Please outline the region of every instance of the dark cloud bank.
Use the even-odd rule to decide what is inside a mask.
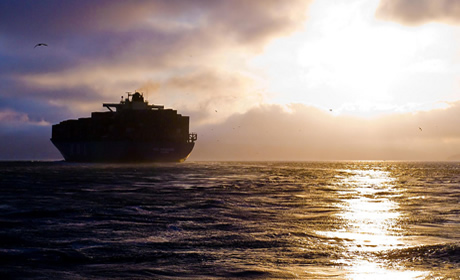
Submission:
[[[210,0],[180,1],[159,0],[151,1],[61,1],[55,0],[33,1],[6,1],[0,1],[0,61],[0,97],[5,103],[0,104],[0,109],[10,108],[29,115],[38,114],[48,122],[58,121],[51,112],[65,107],[74,114],[69,117],[87,112],[90,105],[92,109],[99,108],[102,102],[106,102],[108,96],[118,96],[126,91],[141,88],[159,76],[172,80],[177,75],[201,84],[206,84],[209,77],[200,73],[212,73],[222,76],[215,79],[224,80],[233,73],[214,70],[221,61],[213,61],[218,57],[231,57],[234,52],[257,52],[270,40],[286,32],[295,30],[304,20],[309,1],[250,1],[236,0],[232,1]],[[50,47],[32,48],[39,42],[46,42]],[[205,94],[194,98],[204,100],[211,98]],[[7,107],[8,100],[14,100],[14,107]],[[220,94],[217,87],[214,94]],[[35,110],[30,108],[38,104]]]

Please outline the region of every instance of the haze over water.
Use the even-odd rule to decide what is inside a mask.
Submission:
[[[244,278],[283,279],[455,279],[460,276],[460,249],[458,241],[460,236],[459,202],[460,192],[460,164],[456,162],[355,162],[187,162],[183,164],[120,165],[88,164],[73,164],[61,162],[0,162],[0,224],[0,275],[5,278],[50,279],[197,279],[239,279]]]

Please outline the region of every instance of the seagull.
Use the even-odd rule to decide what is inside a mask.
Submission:
[[[34,48],[42,46],[49,46],[45,43],[39,43],[35,45]]]

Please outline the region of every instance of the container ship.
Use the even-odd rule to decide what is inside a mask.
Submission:
[[[134,94],[128,93],[126,100],[122,97],[120,103],[104,103],[103,107],[108,108],[107,112],[93,112],[90,118],[82,118],[63,121],[52,126],[52,136],[51,141],[60,152],[66,161],[73,162],[184,162],[190,154],[197,139],[197,133],[189,133],[189,117],[178,114],[176,110],[166,109],[160,105],[150,105],[144,98],[143,94],[136,92]]]

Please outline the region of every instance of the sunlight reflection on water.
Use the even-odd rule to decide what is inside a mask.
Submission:
[[[346,267],[348,279],[396,279],[420,279],[427,275],[427,272],[408,270],[401,266],[397,268],[388,268],[373,253],[394,249],[407,247],[402,238],[401,230],[397,226],[397,221],[401,214],[398,211],[398,205],[392,198],[400,195],[393,187],[395,178],[390,177],[389,173],[379,170],[342,170],[346,175],[341,178],[341,200],[337,206],[341,211],[336,215],[343,221],[344,227],[336,231],[320,232],[320,234],[333,238],[344,240],[345,248],[345,257],[336,262]]]

